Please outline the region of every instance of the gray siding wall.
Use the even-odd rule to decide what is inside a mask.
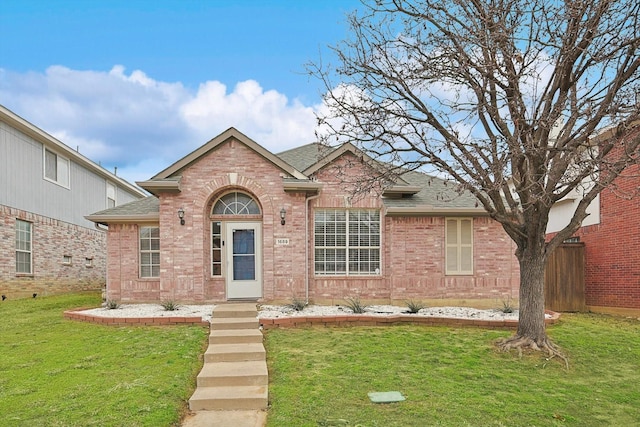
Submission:
[[[44,149],[43,144],[0,121],[0,205],[4,205],[89,228],[93,228],[94,224],[83,217],[107,208],[107,178],[97,174],[70,159],[70,186],[66,188],[44,178]],[[112,181],[117,187],[116,203],[120,205],[137,199],[136,195],[132,194]],[[67,157],[65,152],[59,152],[54,148],[49,148],[60,156]]]

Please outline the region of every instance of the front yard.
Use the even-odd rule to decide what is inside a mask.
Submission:
[[[364,426],[369,427],[456,426],[640,426],[640,320],[588,314],[564,314],[558,324],[549,328],[550,335],[569,356],[571,365],[568,372],[561,361],[545,359],[538,354],[519,359],[516,354],[499,353],[492,344],[496,339],[510,335],[511,331],[464,328],[407,326],[269,330],[266,339],[270,379],[270,409],[267,426]],[[400,391],[407,401],[384,405],[370,403],[367,392]]]
[[[549,328],[550,334],[570,357],[571,366],[567,372],[561,362],[536,355],[522,357],[497,352],[492,344],[495,339],[510,335],[511,331],[468,328],[401,326],[380,327],[314,328],[271,330],[265,334],[271,387],[268,426],[434,426],[613,426],[640,425],[640,320],[601,315],[564,314],[558,324]],[[185,410],[200,368],[208,331],[198,326],[174,326],[154,327],[104,326],[63,319],[63,310],[81,306],[97,306],[101,300],[97,294],[72,295],[0,302],[0,426],[177,426]],[[385,405],[370,403],[366,393],[376,391],[402,391],[407,401]]]
[[[208,332],[206,328],[193,326],[139,327],[110,327],[63,319],[62,312],[70,308],[96,306],[100,304],[100,294],[75,294],[55,297],[2,301],[0,305],[0,426],[176,426],[186,408],[186,402],[195,388],[195,378],[202,365],[201,358]]]

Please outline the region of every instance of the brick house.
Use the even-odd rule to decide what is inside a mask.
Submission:
[[[0,105],[0,293],[9,298],[30,296],[34,293],[41,295],[79,290],[100,289],[105,285],[106,263],[106,230],[96,229],[95,224],[85,219],[85,215],[98,210],[139,199],[146,195],[142,190],[111,173],[11,111]]]
[[[493,306],[502,299],[518,297],[519,274],[514,245],[499,224],[490,219],[470,195],[456,193],[443,181],[412,171],[384,190],[355,197],[345,177],[357,178],[372,172],[370,160],[350,144],[332,148],[312,143],[275,155],[235,129],[229,129],[140,185],[154,195],[145,199],[95,213],[86,218],[108,227],[108,299],[134,302],[168,300],[196,302],[242,299],[286,302],[294,297],[330,304],[357,295],[370,302],[415,299]]]
[[[614,186],[603,190],[587,209],[589,215],[584,221],[572,240],[584,243],[585,281],[585,302],[589,310],[608,312],[637,312],[640,308],[640,198],[637,193],[640,189],[640,165],[637,164],[626,169],[624,173],[614,181]],[[580,198],[579,191],[561,201],[551,209],[548,233],[557,232],[566,225],[571,217]],[[613,129],[603,131],[595,140],[596,143],[611,137]],[[637,123],[635,128],[627,134],[629,138],[639,135],[640,127]]]

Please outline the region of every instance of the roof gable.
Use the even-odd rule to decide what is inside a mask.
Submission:
[[[211,140],[165,169],[154,176],[148,182],[162,180],[166,180],[175,176],[182,170],[198,160],[221,145],[233,139],[243,144],[291,176],[298,179],[308,179],[305,175],[286,162],[263,147],[236,129],[231,127]]]

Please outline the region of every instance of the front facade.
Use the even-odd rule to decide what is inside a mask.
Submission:
[[[583,222],[581,227],[574,235],[572,240],[584,243],[585,253],[584,259],[585,301],[588,309],[594,311],[619,312],[623,313],[628,311],[637,312],[640,308],[640,195],[640,165],[636,165],[630,167],[614,181],[614,185],[602,191],[598,197],[590,204],[587,211],[589,215]],[[553,207],[551,212],[548,233],[555,233],[568,224],[580,199],[579,190],[574,195],[563,200]],[[637,137],[640,130],[640,126],[636,125],[634,129],[628,133],[627,138]],[[607,139],[611,130],[599,134],[599,139]]]
[[[0,292],[7,298],[30,296],[35,293],[41,295],[79,290],[99,289],[105,284],[106,264],[106,230],[97,230],[94,224],[83,217],[94,211],[136,200],[144,196],[144,192],[101,167],[4,107],[0,106],[0,207]]]
[[[91,214],[89,220],[108,226],[108,269],[107,298],[119,301],[162,301],[196,302],[238,300],[290,301],[293,297],[323,303],[338,303],[346,297],[358,297],[368,301],[402,301],[411,299],[485,303],[494,306],[503,299],[518,297],[519,272],[513,245],[500,226],[475,206],[475,200],[467,195],[457,196],[441,181],[413,171],[383,190],[355,196],[352,187],[362,177],[372,173],[369,160],[350,144],[335,148],[312,144],[274,155],[232,127],[146,182],[137,183],[154,195],[146,199]]]

